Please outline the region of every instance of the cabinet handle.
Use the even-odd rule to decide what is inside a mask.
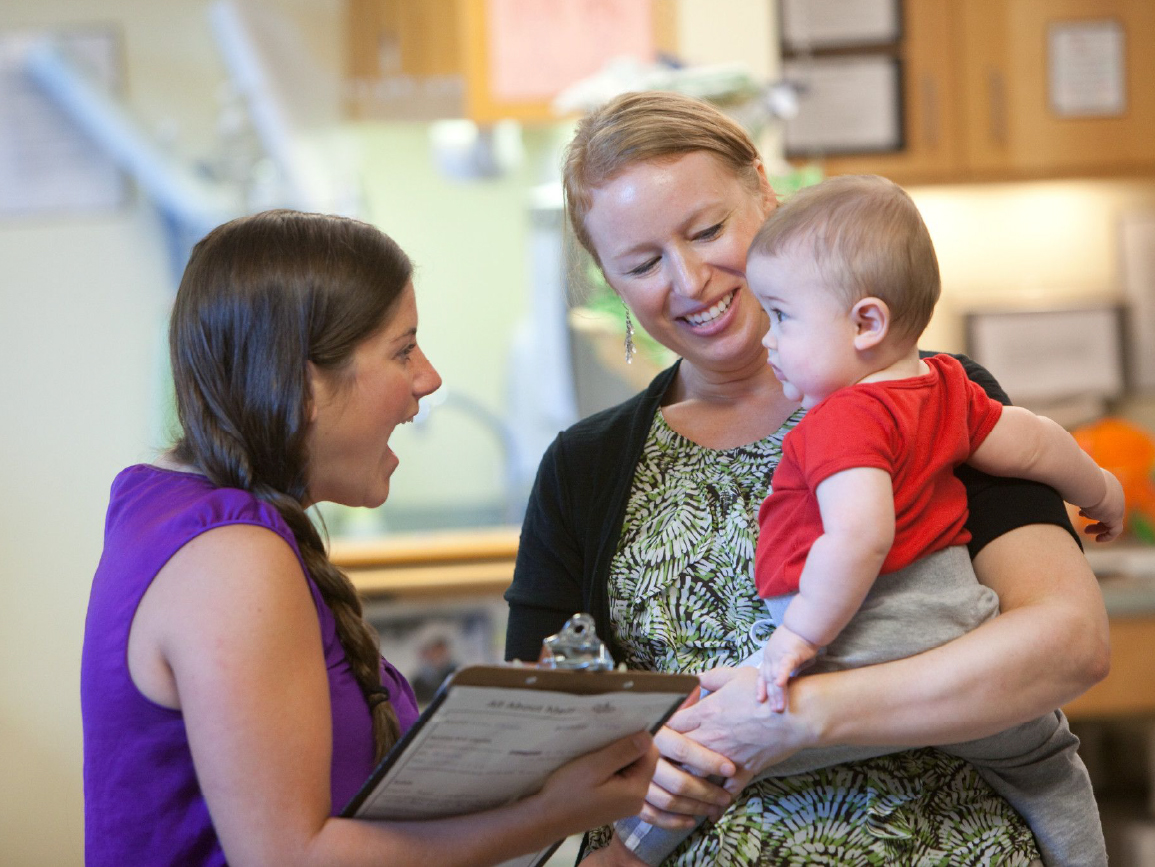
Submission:
[[[1007,143],[1007,127],[1005,82],[1001,71],[997,69],[991,69],[988,74],[989,113],[990,135],[992,142],[1001,146]]]
[[[933,77],[929,75],[923,75],[921,81],[921,91],[923,115],[923,132],[925,144],[932,148],[936,147],[939,143],[940,123],[937,85]]]

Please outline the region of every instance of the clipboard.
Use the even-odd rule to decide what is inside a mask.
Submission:
[[[657,731],[699,684],[696,676],[604,669],[604,661],[587,652],[549,652],[550,641],[567,638],[565,630],[547,640],[540,666],[482,665],[465,667],[449,677],[417,721],[375,769],[363,786],[340,813],[344,817],[393,820],[420,820],[472,813],[500,806],[538,792],[549,774],[570,760],[639,730]],[[504,862],[500,867],[539,867],[560,844],[560,840],[545,849]],[[592,631],[592,618],[588,618],[587,644],[595,642],[605,660],[610,659]],[[578,622],[579,638],[585,622]]]

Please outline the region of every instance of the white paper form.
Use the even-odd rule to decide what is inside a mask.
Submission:
[[[539,790],[551,772],[564,763],[636,731],[648,729],[683,697],[678,693],[624,691],[591,695],[517,688],[451,686],[443,700],[356,812],[357,817],[398,820],[435,818],[474,812],[496,807]],[[508,861],[505,866],[534,864],[541,852]]]
[[[357,814],[364,818],[421,819],[456,815],[495,807],[540,789],[550,772],[566,762],[634,732],[648,728],[681,696],[667,693],[617,693],[606,695],[575,695],[566,693],[483,687],[455,686],[412,744],[385,775]]]

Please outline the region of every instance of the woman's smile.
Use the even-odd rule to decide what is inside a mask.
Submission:
[[[710,326],[717,326],[724,327],[725,314],[731,309],[734,298],[739,290],[735,289],[731,291],[707,309],[678,317],[686,322],[695,330],[700,332],[710,330]]]
[[[673,159],[634,164],[592,192],[586,224],[608,280],[648,334],[692,364],[731,369],[736,361],[761,351],[758,342],[765,329],[764,316],[754,299],[746,292],[745,259],[750,241],[774,203],[767,184],[765,197],[747,188],[726,165],[707,153],[692,152]]]

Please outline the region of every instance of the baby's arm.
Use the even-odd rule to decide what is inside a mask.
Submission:
[[[774,709],[785,708],[782,690],[796,667],[814,657],[817,649],[835,638],[857,611],[876,578],[894,539],[894,511],[892,481],[888,472],[877,468],[861,467],[840,471],[824,479],[815,489],[824,531],[812,544],[799,580],[799,592],[787,607],[782,622],[766,646],[761,672]],[[777,642],[773,638],[784,630]]]
[[[1065,429],[1052,420],[1019,407],[1006,406],[994,427],[968,460],[971,465],[993,475],[1020,477],[1050,485],[1067,501],[1079,507],[1082,515],[1097,522],[1084,531],[1095,536],[1097,541],[1106,542],[1116,538],[1122,532],[1125,509],[1124,495],[1120,483],[1114,475],[1098,466]]]

